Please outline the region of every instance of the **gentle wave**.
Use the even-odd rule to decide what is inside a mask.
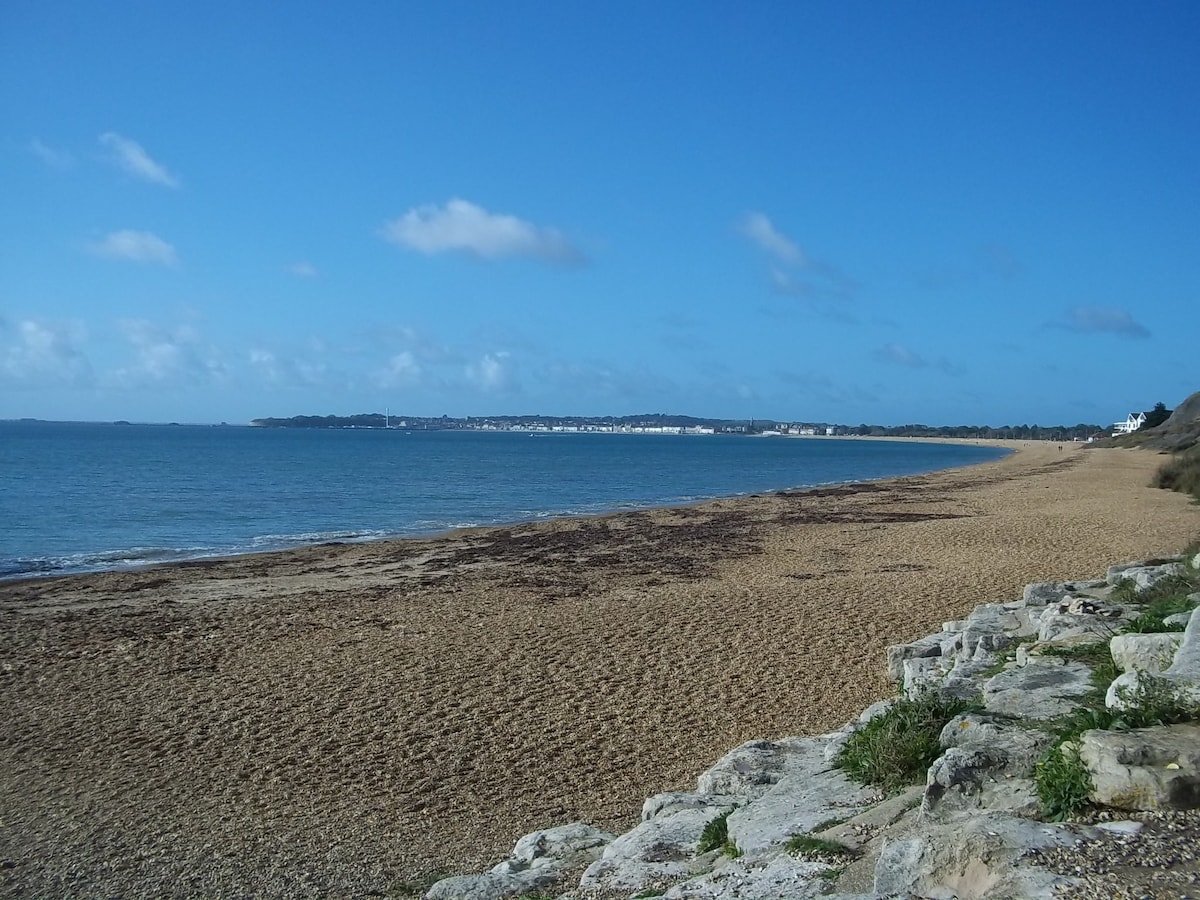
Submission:
[[[59,556],[23,557],[7,560],[0,560],[0,577],[14,577],[80,573],[95,571],[134,568],[156,564],[191,560],[221,555],[221,549],[212,547],[166,548],[135,547],[125,549],[63,555]]]
[[[479,522],[427,521],[414,523],[412,527],[403,531],[359,530],[342,530],[260,535],[252,538],[244,544],[178,548],[140,547],[56,556],[24,557],[0,561],[0,578],[22,578],[137,569],[162,564],[231,557],[333,543],[362,543],[384,539],[436,534],[461,528],[479,527]]]

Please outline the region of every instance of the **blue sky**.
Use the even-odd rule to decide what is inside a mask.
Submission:
[[[382,411],[419,415],[676,413],[718,417],[896,424],[1105,423],[1200,390],[1194,323],[1200,302],[1200,4],[1190,2],[614,3],[104,3],[6,0],[0,21],[0,417],[242,423],[254,417]]]

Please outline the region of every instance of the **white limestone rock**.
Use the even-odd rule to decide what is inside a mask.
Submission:
[[[1023,591],[1022,601],[1026,607],[1041,607],[1057,602],[1067,595],[1072,585],[1061,582],[1044,582],[1027,584]]]
[[[669,815],[663,815],[641,823],[632,830],[618,837],[605,847],[599,859],[588,866],[580,880],[580,888],[586,891],[638,891],[653,885],[674,882],[698,873],[699,867],[695,864],[699,840],[705,827],[715,816],[712,809],[684,809]]]
[[[1054,887],[1070,881],[1040,868],[1020,864],[1019,860],[1029,849],[1076,845],[1081,838],[1065,826],[1034,822],[1007,814],[976,811],[962,814],[945,823],[926,825],[905,838],[885,842],[876,865],[874,886],[875,894],[883,897],[910,896],[930,898],[981,897],[1052,897]]]
[[[790,738],[779,741],[750,741],[736,748],[699,776],[698,791],[703,794],[726,795],[747,798],[759,796],[782,778],[792,757],[798,752],[803,752],[805,743],[816,739]]]
[[[1113,620],[1117,617],[1085,612],[1059,612],[1057,607],[1048,607],[1039,621],[1038,640],[1042,642],[1059,642],[1087,637],[1097,640],[1108,640],[1120,626]]]
[[[641,821],[649,821],[660,816],[671,815],[684,809],[700,809],[707,810],[716,815],[730,810],[745,800],[745,796],[703,794],[698,792],[666,792],[653,796],[644,801],[641,816]]]
[[[984,752],[995,758],[1006,777],[1024,777],[1032,774],[1036,762],[1053,739],[1052,735],[1042,729],[1023,727],[1014,721],[981,713],[963,713],[952,718],[943,729],[939,737],[942,747]]]
[[[502,900],[502,898],[515,897],[534,892],[553,883],[554,879],[546,873],[534,873],[521,876],[486,873],[482,874],[454,876],[437,881],[424,895],[424,900]]]
[[[527,834],[517,841],[509,857],[484,874],[457,876],[441,880],[434,884],[425,895],[426,900],[493,900],[532,893],[558,882],[566,871],[597,859],[607,844],[614,840],[615,836],[583,823],[574,823]]]
[[[1141,810],[1188,809],[1200,807],[1200,727],[1191,723],[1171,726],[1159,726],[1127,732],[1103,731],[1087,731],[1079,739],[1079,755],[1091,775],[1093,787],[1091,796],[1095,802],[1122,809]]]
[[[1154,674],[1136,670],[1126,672],[1113,681],[1106,694],[1106,706],[1115,709],[1124,709],[1138,705],[1147,694],[1171,693],[1175,701],[1182,705],[1200,707],[1200,616],[1192,615],[1182,637],[1174,658],[1170,666],[1160,673]]]
[[[934,762],[927,771],[926,786],[921,805],[921,815],[924,820],[935,814],[977,807],[985,778],[995,779],[987,772],[1000,768],[1005,761],[1002,755],[978,749],[969,750],[953,746]]]
[[[829,898],[824,892],[829,884],[820,876],[831,868],[825,864],[801,859],[782,853],[764,861],[731,860],[717,867],[711,872],[672,887],[664,896],[668,900],[767,900],[778,900],[785,897],[794,900],[814,900],[818,897]]]
[[[1122,710],[1142,706],[1147,697],[1159,697],[1165,692],[1169,693],[1172,702],[1182,706],[1200,708],[1200,680],[1188,678],[1173,678],[1167,672],[1154,674],[1136,670],[1121,675],[1111,683],[1106,693],[1105,703],[1109,709]]]
[[[1084,663],[1058,658],[1030,657],[1026,666],[1007,669],[984,683],[982,692],[985,708],[990,713],[1037,720],[1050,719],[1069,712],[1079,705],[1080,698],[1091,690],[1090,670]]]
[[[967,658],[974,654],[982,641],[986,650],[1002,650],[1015,640],[1036,633],[1036,628],[1032,623],[1031,611],[1023,607],[1012,609],[1010,604],[992,604],[980,605],[974,609],[965,621],[964,627],[960,630],[963,634],[960,656]]]
[[[1183,626],[1185,630],[1195,612],[1194,608],[1192,611],[1178,613],[1167,616],[1163,618],[1164,624],[1170,626]],[[1193,600],[1200,603],[1200,594],[1192,594],[1188,599]]]
[[[1124,634],[1113,637],[1110,642],[1110,651],[1115,664],[1124,672],[1136,670],[1152,673],[1162,673],[1172,665],[1176,653],[1182,642],[1182,633],[1174,633]]]
[[[921,658],[907,659],[903,661],[902,691],[910,697],[938,687],[949,672],[954,659],[945,657],[927,657]]]
[[[1107,581],[1109,585],[1115,585],[1121,581],[1131,580],[1139,591],[1144,590],[1164,579],[1181,573],[1184,567],[1181,561],[1173,561],[1165,563],[1149,565],[1143,562],[1133,563],[1110,567],[1107,574]]]
[[[833,768],[825,760],[824,746],[814,741],[804,752],[795,755],[785,776],[751,804],[734,810],[727,819],[728,836],[746,858],[752,858],[782,847],[792,835],[810,832],[822,821],[855,815],[883,797],[877,789],[865,787],[848,779],[841,770]]]
[[[895,683],[900,683],[903,677],[903,664],[905,660],[910,659],[932,657],[942,655],[942,642],[955,639],[958,634],[951,632],[942,632],[921,638],[916,641],[906,644],[889,645],[886,650],[888,678]]]

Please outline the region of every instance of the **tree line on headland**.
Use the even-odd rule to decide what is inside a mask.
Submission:
[[[250,421],[253,426],[283,428],[398,428],[408,430],[498,430],[619,431],[671,429],[708,433],[755,434],[775,433],[812,435],[1080,441],[1107,435],[1109,429],[1098,424],[1050,425],[1029,424],[994,426],[976,425],[932,426],[917,424],[890,426],[862,424],[853,425],[818,422],[786,422],[766,419],[732,420],[661,414],[598,417],[522,415],[455,418],[447,416],[432,417],[363,413],[349,416],[297,416],[286,418],[260,418]]]

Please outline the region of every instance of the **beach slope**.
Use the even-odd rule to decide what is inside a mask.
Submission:
[[[687,507],[460,532],[435,539],[340,545],[119,573],[0,583],[0,696],[6,715],[0,738],[0,893],[30,896],[194,895],[365,896],[434,874],[474,871],[505,856],[518,835],[575,819],[625,831],[648,794],[691,785],[697,773],[746,739],[828,731],[893,689],[883,677],[884,647],[930,632],[982,602],[1012,600],[1026,582],[1095,576],[1111,562],[1175,551],[1200,535],[1200,506],[1147,485],[1161,457],[1144,451],[1030,444],[1000,462],[884,482],[726,500]]]

